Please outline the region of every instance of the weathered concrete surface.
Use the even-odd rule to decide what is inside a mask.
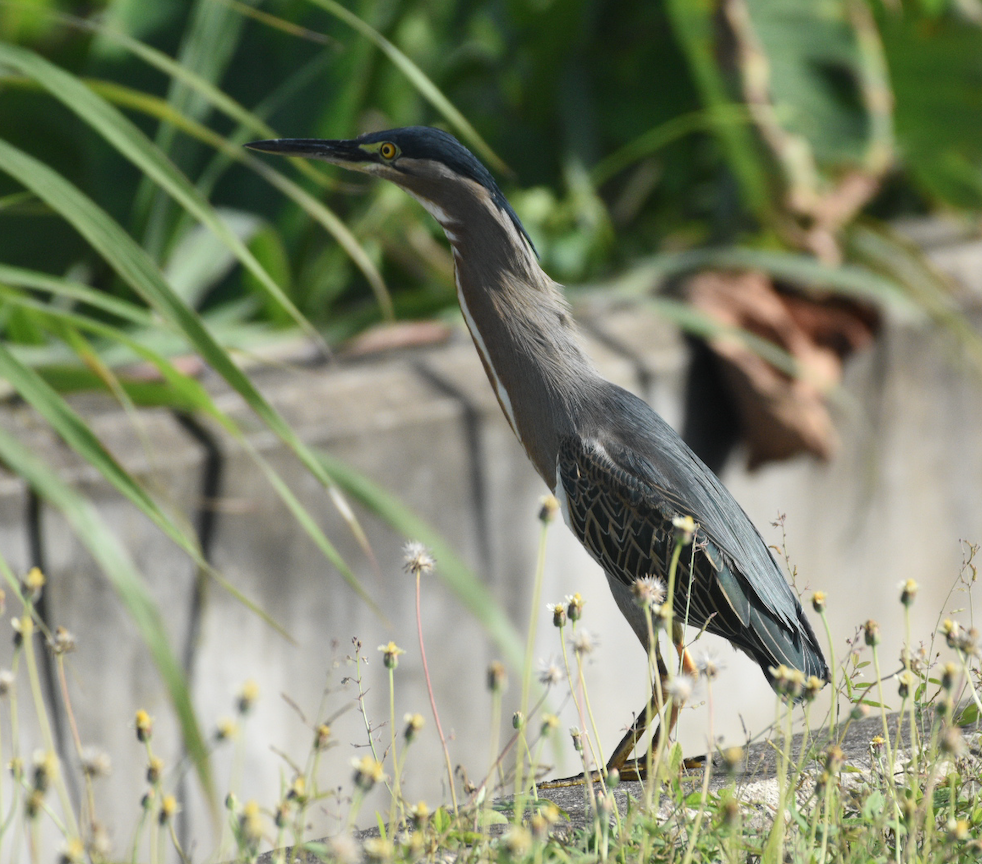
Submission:
[[[218,501],[199,500],[206,453],[167,412],[141,412],[138,428],[105,399],[87,398],[77,403],[114,453],[190,524],[204,505],[216,512],[213,562],[233,585],[285,627],[287,639],[214,584],[208,586],[195,656],[194,698],[205,729],[232,712],[235,693],[247,677],[258,681],[262,696],[237,743],[217,746],[215,760],[218,785],[272,809],[280,787],[308,757],[314,720],[352,706],[357,687],[340,679],[354,675],[352,637],[363,640],[365,705],[381,753],[388,738],[388,684],[375,647],[392,639],[406,651],[396,675],[396,719],[411,710],[429,716],[415,632],[413,584],[401,571],[401,537],[356,506],[379,565],[369,562],[326,494],[274,437],[251,418],[238,399],[209,378],[221,405],[249,431],[251,442],[283,476],[376,599],[389,623],[376,617],[326,563],[240,447],[216,433],[224,479]],[[963,559],[959,539],[982,540],[982,392],[977,374],[951,337],[926,321],[888,321],[874,349],[852,359],[835,403],[842,450],[829,466],[802,459],[748,476],[735,459],[723,477],[771,544],[783,538],[769,523],[782,511],[799,589],[826,590],[836,662],[848,651],[846,640],[867,617],[881,622],[884,665],[892,672],[905,629],[896,584],[913,577],[923,586],[911,617],[913,641],[930,640],[940,615],[969,606],[969,585],[951,593]],[[300,361],[256,371],[258,385],[310,445],[326,449],[393,493],[447,536],[524,633],[539,531],[535,516],[543,489],[504,422],[467,336],[460,332],[449,343],[326,366]],[[157,718],[154,748],[173,767],[179,754],[168,704],[149,658],[118,601],[60,517],[45,509],[42,518],[52,623],[69,627],[79,640],[70,660],[69,686],[84,744],[98,745],[112,755],[116,773],[97,785],[99,814],[116,829],[117,851],[126,847],[144,785],[143,751],[133,735],[133,713],[143,707]],[[560,525],[549,534],[543,603],[579,590],[587,599],[585,624],[601,641],[586,672],[602,743],[609,749],[645,698],[645,657],[614,606],[601,573]],[[450,592],[434,576],[424,583],[423,620],[437,700],[454,761],[480,777],[488,764],[489,700],[484,685],[486,665],[497,654]],[[194,581],[192,564],[48,433],[31,412],[21,407],[0,413],[0,421],[88,492],[133,554],[162,610],[178,654],[188,638]],[[679,338],[665,323],[633,309],[595,316],[587,310],[590,349],[608,376],[646,397],[673,424],[679,425],[686,354]],[[725,745],[738,744],[773,720],[774,699],[756,666],[724,645],[715,644],[723,673],[713,688],[712,734]],[[17,481],[0,474],[0,541],[11,567],[23,572],[29,559],[24,522],[27,494]],[[339,745],[323,759],[323,786],[350,789],[351,757],[364,754],[365,722],[355,709],[331,721]],[[440,751],[430,722],[408,755],[405,785],[411,799],[444,800]],[[705,751],[710,717],[704,691],[682,717],[681,740],[687,753]],[[197,851],[215,846],[199,799],[184,802]],[[540,609],[536,657],[558,654],[557,635]],[[975,277],[963,244],[942,244],[934,253]],[[326,835],[346,804],[329,800],[313,817]],[[38,740],[26,700],[22,700],[22,749],[28,756]],[[559,774],[572,772],[575,762],[569,747],[555,759]],[[518,688],[514,671],[504,715],[513,711]],[[563,728],[580,723],[568,705],[562,712]],[[979,313],[967,288],[964,303],[976,321]],[[362,810],[370,823],[374,800]]]

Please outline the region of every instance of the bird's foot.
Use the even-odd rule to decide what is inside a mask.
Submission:
[[[536,785],[539,790],[546,789],[567,788],[585,784],[585,775],[581,772],[580,774],[566,778],[556,779],[541,782]],[[601,772],[597,771],[590,772],[591,782],[596,783],[601,782],[603,778]]]

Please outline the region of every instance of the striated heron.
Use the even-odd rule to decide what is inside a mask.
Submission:
[[[314,158],[387,179],[415,197],[440,224],[451,244],[459,303],[479,355],[504,414],[534,467],[558,499],[565,522],[605,573],[615,601],[647,652],[649,648],[649,621],[633,595],[636,582],[650,576],[665,578],[676,546],[675,522],[687,516],[696,523],[691,550],[680,556],[676,570],[673,637],[685,671],[696,672],[684,644],[682,622],[724,637],[759,663],[772,687],[780,665],[827,682],[829,671],[811,625],[759,533],[730,493],[664,420],[642,400],[602,377],[585,353],[560,286],[543,272],[528,234],[488,170],[450,134],[430,127],[412,127],[367,134],[353,140],[279,139],[247,144],[252,149],[281,155]],[[608,770],[621,770],[644,731],[648,701],[608,762]],[[679,712],[674,700],[666,725],[670,732]],[[669,672],[658,655],[659,676],[665,681]]]

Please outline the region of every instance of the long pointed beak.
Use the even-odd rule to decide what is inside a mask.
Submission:
[[[244,146],[253,150],[287,156],[313,158],[335,164],[347,165],[351,167],[359,163],[365,163],[370,161],[368,154],[358,146],[356,142],[348,140],[301,139],[272,139],[248,143]]]

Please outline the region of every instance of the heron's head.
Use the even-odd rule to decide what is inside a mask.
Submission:
[[[370,133],[348,140],[292,139],[275,139],[248,143],[246,147],[263,152],[317,159],[389,180],[413,195],[449,231],[452,223],[462,221],[468,206],[478,201],[495,208],[512,222],[521,236],[531,243],[519,219],[486,167],[452,135],[436,128],[417,126]]]

